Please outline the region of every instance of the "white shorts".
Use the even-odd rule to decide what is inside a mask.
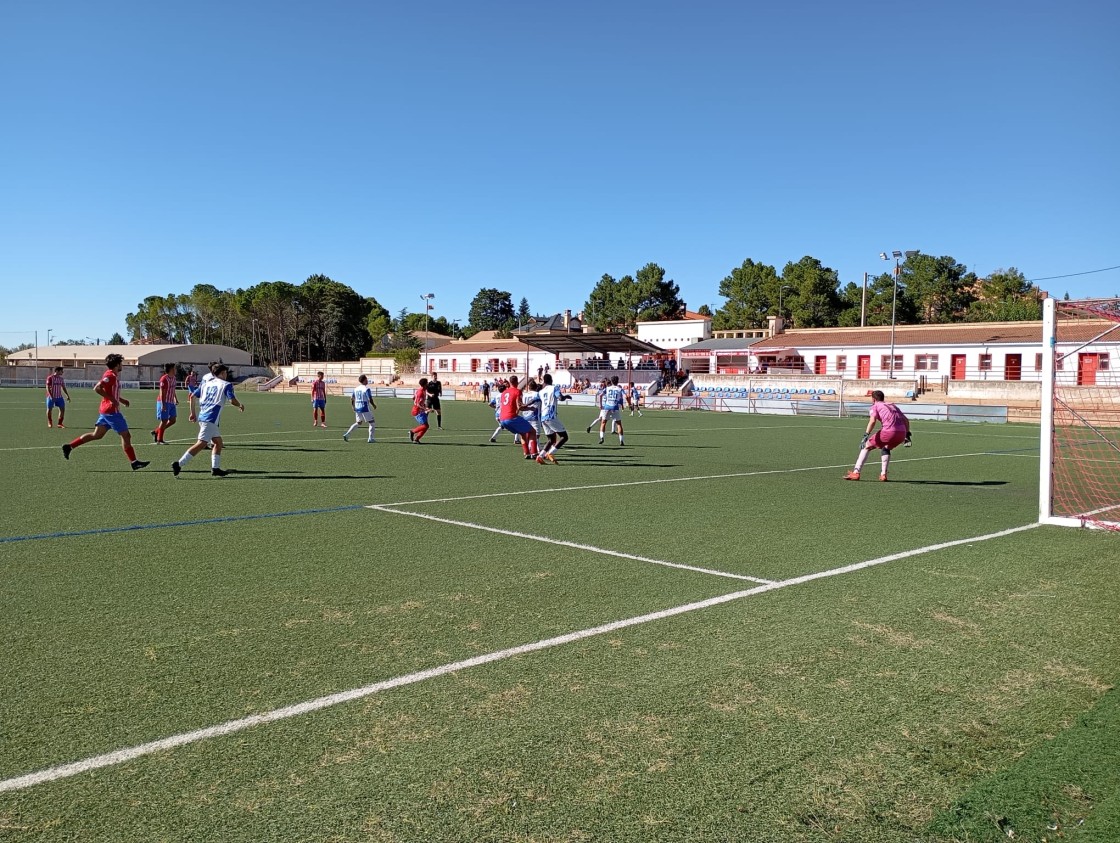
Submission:
[[[199,429],[198,440],[209,442],[216,438],[221,438],[220,428],[218,423],[204,422],[199,422]]]
[[[565,427],[559,419],[554,419],[550,420],[542,420],[541,424],[543,431],[546,435],[553,434],[562,434],[567,432]]]
[[[619,421],[621,417],[619,408],[609,410],[604,408],[600,412],[599,420],[606,421]]]
[[[539,419],[530,417],[527,415],[523,415],[520,417],[526,420],[534,429],[538,436],[542,433],[542,425]]]
[[[359,411],[355,413],[355,420],[357,423],[374,424],[374,417],[371,411]]]

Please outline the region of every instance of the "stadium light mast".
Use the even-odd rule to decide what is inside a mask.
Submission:
[[[883,260],[889,261],[893,257],[896,263],[892,288],[892,310],[890,344],[889,378],[895,380],[895,342],[897,298],[898,282],[900,275],[901,260],[904,256],[908,259],[919,254],[919,250],[909,250],[905,251],[893,250],[889,256],[886,252],[881,252],[879,256]]]
[[[431,301],[435,296],[434,293],[427,293],[420,296],[425,303],[425,320],[424,353],[424,360],[423,373],[427,372],[429,360],[428,352],[429,348],[428,335],[430,312],[432,308]]]

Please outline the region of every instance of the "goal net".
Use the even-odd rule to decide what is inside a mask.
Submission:
[[[1092,299],[1065,301],[1046,299],[1044,303],[1042,374],[1040,496],[1040,521],[1044,523],[1098,528],[1120,531],[1120,378],[1114,367],[1120,365],[1120,299]]]

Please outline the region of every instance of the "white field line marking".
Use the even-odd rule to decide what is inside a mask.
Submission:
[[[371,505],[381,507],[391,507],[454,502],[517,495],[548,494],[560,492],[579,491],[669,483],[719,480],[825,470],[835,470],[850,469],[852,462],[840,464],[783,469],[772,469],[709,475],[629,481],[604,484],[595,484],[567,487],[555,487],[543,489],[531,489],[432,499],[413,500]],[[1012,455],[993,452],[972,453],[906,458],[895,457],[892,452],[892,464],[982,456],[1001,457]]]
[[[572,548],[589,552],[699,573],[763,584],[771,584],[775,581],[744,575],[740,575],[717,570],[664,561],[573,542],[497,528],[420,513],[388,508],[377,505],[369,505],[367,509],[398,515],[414,517],[451,525]]]
[[[780,589],[832,577],[923,554],[1003,537],[1035,528],[1040,525],[1034,523],[989,534],[931,545],[833,569],[766,584],[688,604],[609,623],[431,668],[289,706],[123,749],[0,781],[0,792],[14,791],[116,765],[159,752],[213,738],[240,732],[255,726],[299,716],[371,696],[378,693],[518,656],[571,643],[635,626],[672,617]]]

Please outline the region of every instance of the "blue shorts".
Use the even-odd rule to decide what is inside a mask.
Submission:
[[[318,409],[325,410],[325,403],[326,403],[324,399],[316,399],[312,401],[312,405],[314,409]]]
[[[177,418],[177,404],[170,403],[166,404],[161,401],[156,401],[156,420],[165,421]]]
[[[129,430],[125,417],[120,412],[108,414],[100,414],[95,424],[98,427],[106,427],[111,429],[119,434],[123,434]]]
[[[66,404],[65,399],[61,397],[53,400],[51,397],[46,397],[46,408],[49,410],[53,408],[57,408],[64,411]]]
[[[428,412],[423,412],[418,414],[414,415],[414,417],[419,425],[428,425]]]
[[[519,434],[523,435],[535,432],[535,428],[532,423],[522,417],[519,416],[512,419],[504,420],[500,422],[501,427],[515,434]]]

